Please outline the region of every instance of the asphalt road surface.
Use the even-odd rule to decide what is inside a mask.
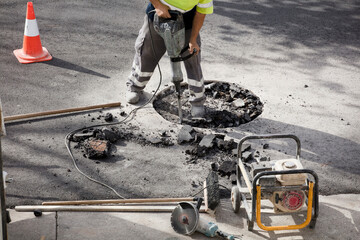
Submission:
[[[202,32],[202,63],[205,79],[235,82],[253,91],[265,104],[263,114],[253,123],[236,128],[232,136],[260,133],[292,133],[299,136],[303,144],[303,161],[305,166],[315,170],[320,175],[321,189],[323,194],[360,193],[360,104],[359,68],[360,64],[360,6],[358,1],[325,0],[321,1],[266,1],[225,1],[214,1],[214,14],[207,17]],[[132,64],[135,40],[142,23],[147,0],[124,1],[105,0],[101,1],[43,1],[35,1],[34,6],[42,43],[53,56],[53,61],[24,65],[19,63],[11,51],[22,47],[27,1],[5,0],[0,3],[0,22],[1,30],[0,53],[0,96],[5,116],[92,105],[119,101],[123,103],[122,111],[129,112],[130,107],[125,104],[125,82]],[[4,168],[12,179],[7,188],[7,205],[38,203],[44,200],[91,198],[113,198],[112,193],[87,180],[75,171],[63,143],[65,135],[71,130],[92,124],[91,119],[101,114],[93,111],[91,118],[88,113],[61,117],[7,124],[7,136],[1,140]],[[176,180],[171,180],[172,185],[162,189],[163,184],[153,182],[145,192],[143,187],[133,188],[130,183],[122,184],[121,170],[125,163],[121,161],[108,166],[109,172],[101,172],[103,179],[129,196],[173,195],[167,190],[176,188]],[[134,122],[146,130],[151,118],[140,110],[136,115]],[[163,85],[169,84],[170,71],[166,56],[161,62],[164,79]],[[149,93],[156,88],[160,75],[156,72],[145,90]],[[192,193],[191,180],[177,182],[186,188],[173,194]],[[143,159],[144,152],[134,149],[128,153],[133,162]],[[193,166],[192,173],[183,176],[200,180],[204,173]],[[163,155],[147,150],[155,153],[149,158],[154,160]],[[163,180],[171,179],[172,174],[168,173]],[[171,151],[162,156],[174,156]],[[180,150],[177,156],[180,160],[182,156]],[[96,175],[96,167],[91,171]],[[181,178],[182,174],[178,172],[177,177]],[[176,168],[182,170],[180,163]]]

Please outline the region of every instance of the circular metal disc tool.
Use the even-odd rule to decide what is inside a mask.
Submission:
[[[173,211],[171,217],[171,224],[174,230],[178,233],[182,234],[189,235],[193,234],[196,230],[198,224],[199,218],[199,213],[195,206],[193,204],[186,202],[181,202]]]

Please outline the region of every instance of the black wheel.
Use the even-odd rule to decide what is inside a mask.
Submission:
[[[314,229],[316,224],[316,220],[312,219],[310,222],[309,227],[310,229]]]
[[[40,210],[34,210],[34,215],[37,217],[41,217],[42,215],[42,211]]]
[[[233,186],[231,192],[231,201],[234,213],[238,213],[240,208],[241,203],[240,199],[240,195],[239,188],[237,186]]]
[[[254,226],[254,222],[252,221],[247,220],[248,230],[251,231],[252,231]]]

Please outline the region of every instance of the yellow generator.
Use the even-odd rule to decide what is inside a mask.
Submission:
[[[232,207],[235,213],[239,211],[241,203],[244,206],[248,220],[248,230],[253,230],[255,220],[260,228],[267,231],[300,229],[308,226],[314,229],[319,210],[318,185],[318,175],[313,171],[308,169],[304,169],[300,161],[301,144],[299,138],[293,135],[278,135],[260,135],[246,136],[240,140],[237,150],[239,159],[236,170],[236,185],[232,187],[231,196]],[[242,146],[245,141],[257,139],[261,140],[266,139],[283,139],[288,138],[295,140],[297,146],[295,158],[271,161],[267,157],[265,161],[256,160],[245,162],[242,156]],[[301,224],[295,225],[273,226],[265,226],[261,221],[261,201],[266,199],[272,202],[275,213],[291,213],[303,211],[303,206],[307,206],[306,215],[306,220]]]

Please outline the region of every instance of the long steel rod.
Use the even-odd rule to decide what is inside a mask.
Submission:
[[[111,204],[132,203],[160,203],[175,202],[190,201],[194,201],[194,198],[144,198],[142,199],[117,199],[97,200],[88,200],[68,201],[61,201],[43,202],[42,205],[90,205],[107,204]]]
[[[71,108],[58,110],[54,110],[42,112],[17,115],[12,116],[4,117],[4,121],[7,122],[9,121],[20,120],[37,117],[53,115],[68,113],[96,109],[103,108],[120,107],[122,103],[118,102],[113,103],[103,104],[83,107]]]
[[[172,212],[176,206],[53,206],[33,205],[26,206],[16,206],[15,209],[18,212],[32,212],[36,210],[44,212],[60,212],[64,211],[71,212]],[[206,212],[204,207],[200,208],[200,212]]]

